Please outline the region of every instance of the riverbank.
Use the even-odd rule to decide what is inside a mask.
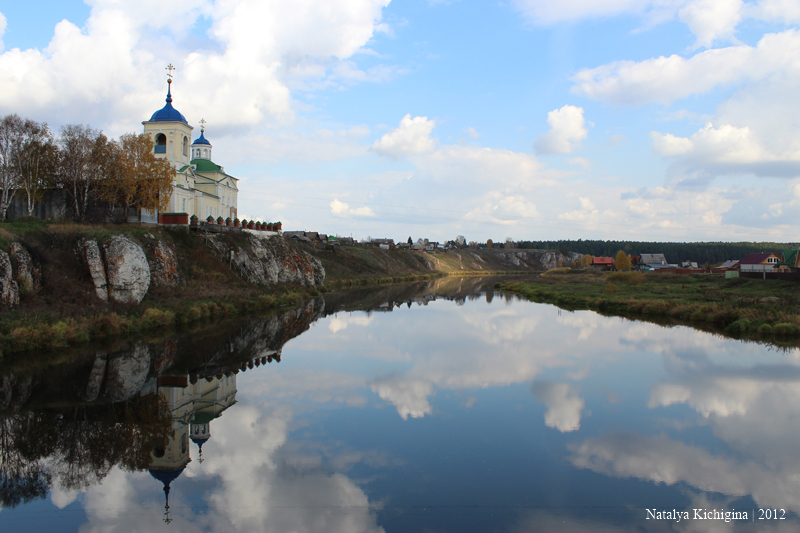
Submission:
[[[253,245],[245,235],[218,235],[212,243],[203,236],[181,229],[158,226],[55,223],[29,219],[0,225],[0,251],[8,253],[12,243],[19,243],[27,250],[41,277],[41,288],[35,289],[20,282],[16,266],[14,273],[20,287],[18,305],[11,309],[0,306],[0,357],[14,353],[59,349],[119,337],[131,336],[201,322],[294,306],[326,291],[429,280],[448,275],[488,275],[510,271],[521,271],[526,267],[504,266],[502,261],[483,257],[476,251],[456,251],[431,254],[401,250],[385,250],[355,246],[334,251],[323,251],[290,244],[284,256],[266,266],[249,262],[245,268],[221,259],[222,250],[243,250],[255,257]],[[175,275],[180,281],[168,286],[151,284],[140,304],[122,303],[99,298],[88,268],[78,251],[81,241],[94,240],[101,245],[119,234],[141,247],[151,265],[156,255],[156,243],[172,250],[175,256]],[[277,264],[292,263],[292,256],[317,256],[327,271],[325,285],[309,287],[295,283],[276,283],[268,286],[251,283],[255,274]]]
[[[633,272],[605,273],[581,270],[559,269],[522,281],[507,281],[496,284],[496,289],[517,294],[535,302],[552,304],[567,310],[592,310],[604,314],[659,322],[664,319],[737,338],[796,344],[800,336],[800,296],[795,282],[737,278],[725,279],[721,276],[678,276],[660,273],[645,273]]]
[[[30,255],[40,279],[38,288],[20,282],[18,270],[13,271],[19,286],[19,304],[12,308],[0,308],[0,357],[14,353],[60,349],[118,337],[122,338],[193,323],[214,321],[227,317],[290,307],[319,295],[324,287],[303,286],[297,283],[278,283],[268,286],[248,283],[233,263],[220,260],[219,253],[204,237],[185,230],[158,226],[51,223],[30,219],[0,225],[0,251],[8,253],[12,243],[20,243]],[[173,251],[175,261],[174,283],[168,285],[151,283],[141,303],[123,303],[99,297],[90,272],[79,251],[79,244],[85,240],[94,240],[100,245],[119,235],[141,247],[149,262],[155,259],[158,244]],[[250,244],[244,236],[226,236],[218,237],[223,244],[247,248]]]

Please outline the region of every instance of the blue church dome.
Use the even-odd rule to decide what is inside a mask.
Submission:
[[[168,83],[168,92],[165,106],[153,114],[150,119],[151,122],[182,122],[188,125],[188,123],[184,116],[176,109],[172,106],[171,85],[171,79]]]
[[[178,469],[153,469],[149,470],[150,475],[157,480],[161,482],[165,487],[165,489],[168,488],[172,481],[179,477],[185,468],[185,466]]]
[[[210,147],[211,143],[204,137],[204,134],[202,130],[201,131],[200,137],[193,142],[193,145],[209,145]]]

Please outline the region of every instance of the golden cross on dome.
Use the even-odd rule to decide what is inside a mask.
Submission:
[[[172,82],[171,81],[173,77],[172,71],[176,70],[174,66],[171,63],[164,69],[168,71],[167,77],[168,75],[168,81]]]
[[[201,132],[204,132],[204,126],[207,122],[203,119],[202,118],[199,122],[201,125]]]

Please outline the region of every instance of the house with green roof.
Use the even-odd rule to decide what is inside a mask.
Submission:
[[[795,269],[800,268],[800,264],[797,263],[800,261],[800,254],[798,254],[798,250],[784,250],[781,254],[781,259],[776,268],[777,271],[782,272],[790,272]]]

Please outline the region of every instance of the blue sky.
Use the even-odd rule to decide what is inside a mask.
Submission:
[[[284,228],[313,230],[342,235],[445,240],[462,234],[469,240],[584,238],[660,240],[797,240],[794,215],[800,205],[800,110],[795,102],[800,86],[800,3],[793,0],[511,0],[505,2],[350,0],[313,1],[195,0],[125,2],[116,0],[12,2],[0,0],[0,113],[15,113],[58,126],[85,122],[113,136],[141,129],[141,122],[163,105],[166,64],[175,64],[174,104],[196,128],[204,117],[216,162],[240,179],[240,216],[284,221]]]

